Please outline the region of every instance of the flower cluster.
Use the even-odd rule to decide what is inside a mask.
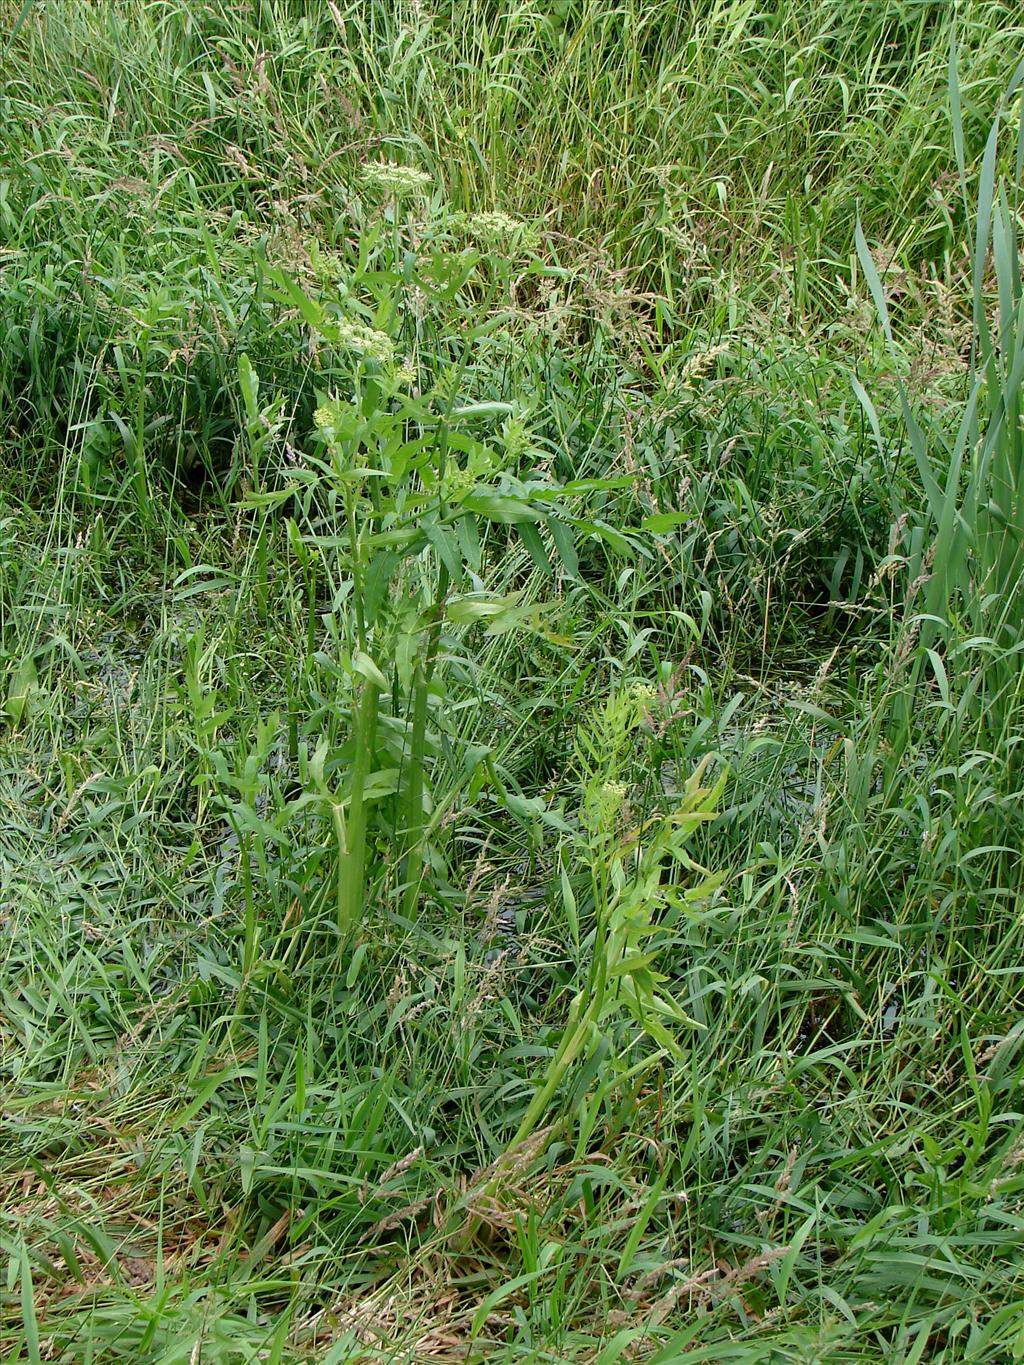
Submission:
[[[584,823],[592,833],[609,833],[614,830],[623,814],[628,799],[629,789],[625,783],[615,780],[591,783],[587,791],[582,814]]]
[[[457,504],[476,486],[478,479],[473,469],[460,467],[452,460],[447,466],[444,475],[439,484],[441,495],[446,501]]]
[[[374,361],[382,366],[390,366],[394,361],[394,346],[392,340],[384,333],[347,319],[339,319],[335,324],[337,344],[347,350]]]
[[[439,481],[439,489],[442,497],[451,503],[458,503],[475,487],[490,480],[502,463],[498,452],[486,444],[474,442],[465,458],[465,463],[460,465],[452,453],[447,459],[443,476]]]
[[[644,708],[649,708],[656,701],[658,696],[657,689],[652,685],[642,682],[635,682],[629,688],[630,697]]]
[[[411,358],[407,358],[395,368],[394,377],[398,385],[408,388],[415,387],[417,380],[417,372],[416,367]]]
[[[425,192],[432,182],[430,175],[416,168],[388,162],[371,162],[362,167],[361,178],[362,182],[366,187],[396,199],[412,196]]]
[[[507,215],[500,211],[479,212],[466,220],[466,231],[483,243],[496,246],[519,242],[526,233],[526,224]]]
[[[503,423],[501,431],[501,440],[510,463],[515,464],[526,452],[530,447],[531,443],[529,430],[522,418],[517,416],[511,416]]]

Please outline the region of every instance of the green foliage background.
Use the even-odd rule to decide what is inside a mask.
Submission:
[[[314,3],[0,2],[0,1219],[0,1350],[9,1362],[790,1361],[998,1362],[1024,1359],[1021,815],[1021,173],[1020,16],[1012,4],[676,0],[318,0]]]

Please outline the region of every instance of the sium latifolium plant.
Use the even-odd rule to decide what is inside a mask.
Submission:
[[[366,897],[367,824],[373,805],[389,799],[394,813],[393,839],[404,914],[413,912],[422,877],[426,823],[430,815],[428,722],[443,630],[454,621],[464,624],[486,619],[493,628],[515,621],[517,603],[471,589],[481,566],[481,521],[532,521],[539,515],[526,498],[476,482],[495,473],[496,452],[449,429],[446,419],[432,423],[424,405],[400,393],[395,375],[372,374],[361,364],[351,400],[333,399],[317,408],[317,429],[327,457],[324,472],[329,486],[339,494],[341,530],[335,547],[350,589],[345,667],[352,681],[350,762],[346,781],[331,801],[339,848],[338,913],[343,933],[355,926]],[[530,609],[522,623],[540,627],[540,609]]]
[[[330,807],[338,844],[337,921],[344,937],[357,925],[369,893],[368,832],[372,822],[388,847],[403,916],[413,917],[430,852],[429,839],[444,812],[431,793],[432,722],[444,729],[442,661],[457,651],[461,634],[479,623],[491,633],[523,628],[549,635],[550,605],[491,593],[483,586],[488,536],[493,534],[499,554],[511,533],[522,538],[533,556],[548,543],[567,573],[575,573],[574,518],[568,513],[568,497],[585,491],[579,484],[566,491],[540,470],[521,477],[515,468],[516,443],[501,436],[490,442],[473,433],[517,421],[510,403],[459,403],[459,382],[475,337],[460,338],[461,358],[448,367],[443,383],[420,395],[416,366],[398,357],[395,336],[402,326],[401,279],[391,277],[393,291],[368,323],[306,294],[295,281],[275,271],[272,280],[313,331],[318,344],[339,360],[334,372],[344,376],[315,412],[315,449],[297,476],[304,522],[298,533],[305,544],[334,561],[340,610],[331,612],[342,671],[349,680],[349,736],[342,756],[322,742],[309,766],[318,794]]]

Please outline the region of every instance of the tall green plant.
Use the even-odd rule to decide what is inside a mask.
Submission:
[[[567,572],[576,572],[569,495],[586,491],[579,482],[567,491],[539,470],[521,478],[514,466],[515,446],[509,439],[481,440],[473,431],[511,415],[509,403],[458,403],[458,378],[476,334],[462,343],[462,360],[442,388],[420,395],[410,362],[398,363],[389,333],[329,312],[288,277],[273,275],[279,289],[299,310],[321,343],[352,362],[342,391],[324,398],[314,416],[321,455],[310,455],[281,490],[259,500],[284,502],[298,496],[305,527],[299,539],[337,563],[337,623],[344,656],[339,662],[351,683],[349,761],[341,788],[332,788],[324,777],[326,753],[313,769],[332,810],[339,846],[338,923],[345,936],[357,925],[367,894],[367,833],[373,808],[386,800],[395,814],[390,836],[404,916],[414,916],[426,855],[430,752],[428,719],[438,685],[441,634],[483,625],[490,633],[526,628],[549,634],[544,605],[481,589],[486,537],[494,532],[499,546],[515,533],[541,559],[547,556],[542,531]],[[394,299],[379,310],[378,321],[401,316]],[[387,710],[387,736],[382,735],[382,706]]]
[[[999,147],[1005,112],[1024,79],[1024,61],[1018,66],[990,128],[978,176],[973,211],[970,204],[955,39],[950,47],[949,90],[954,142],[967,223],[974,226],[971,260],[973,334],[966,401],[953,439],[947,438],[935,422],[925,424],[913,410],[906,385],[899,383],[900,402],[908,439],[925,496],[925,519],[912,531],[907,566],[908,588],[900,648],[909,665],[909,680],[897,699],[892,729],[897,755],[903,752],[913,728],[915,697],[929,672],[946,682],[940,653],[968,637],[984,644],[983,678],[975,689],[975,717],[993,746],[1004,737],[1010,709],[1017,706],[1024,633],[1024,440],[1020,419],[1020,389],[1024,374],[1024,299],[1022,295],[1019,234],[1021,173],[1024,168],[1024,108],[1018,123],[1012,175],[1000,174]],[[859,259],[894,359],[897,351],[884,288],[859,222],[856,235]],[[877,433],[878,419],[865,392],[858,394]]]

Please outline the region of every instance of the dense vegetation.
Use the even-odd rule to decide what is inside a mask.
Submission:
[[[1020,12],[999,0],[693,0],[209,0],[1,0],[0,323],[0,1353],[7,1362],[615,1362],[1011,1361],[1024,1359],[1024,905],[1021,898],[1024,488]]]

